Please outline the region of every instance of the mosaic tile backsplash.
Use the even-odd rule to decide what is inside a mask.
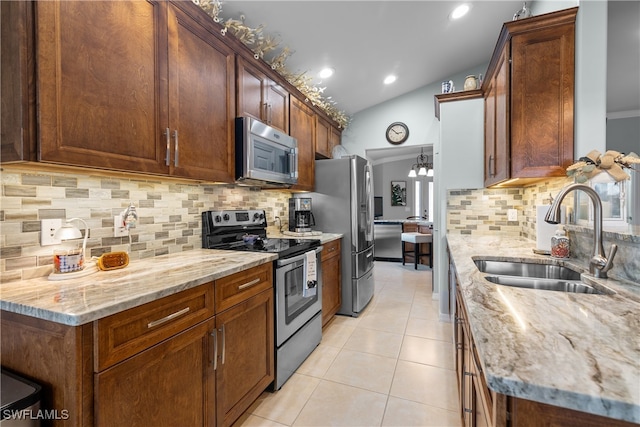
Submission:
[[[265,210],[270,228],[274,226],[274,216],[287,220],[289,191],[267,190],[229,185],[211,185],[171,180],[164,178],[110,175],[73,173],[35,170],[27,165],[3,166],[1,175],[2,195],[0,202],[0,269],[2,282],[45,276],[51,272],[53,251],[57,246],[40,246],[40,221],[44,219],[83,218],[90,229],[87,245],[88,255],[96,256],[113,251],[129,251],[129,237],[114,237],[114,216],[122,212],[132,201],[137,208],[138,218],[137,227],[131,230],[131,246],[129,254],[132,260],[201,248],[201,214],[204,210],[261,208]]]
[[[40,221],[44,219],[83,218],[87,223],[90,230],[87,247],[91,257],[112,251],[128,251],[132,260],[201,248],[201,214],[203,210],[261,208],[266,210],[270,233],[276,231],[275,216],[282,218],[285,229],[288,216],[288,202],[291,192],[280,190],[267,190],[229,185],[202,184],[165,178],[78,171],[74,172],[35,169],[28,165],[4,165],[1,174],[2,196],[0,200],[0,281],[5,282],[49,275],[52,268],[52,252],[57,246],[40,246]],[[549,195],[554,194],[572,181],[564,178],[556,178],[523,188],[451,190],[447,202],[448,233],[477,235],[501,233],[536,240],[535,206],[548,203]],[[113,217],[123,211],[131,201],[136,206],[139,217],[137,227],[131,230],[131,247],[128,237],[113,237]],[[507,221],[508,209],[517,209],[518,221]],[[640,245],[634,241],[628,249],[637,255]],[[624,261],[625,255],[619,251],[616,260]],[[583,253],[586,249],[580,248],[577,253]]]

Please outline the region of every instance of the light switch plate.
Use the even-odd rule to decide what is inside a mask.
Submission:
[[[60,244],[61,240],[53,238],[57,229],[61,228],[62,224],[62,219],[46,219],[41,221],[41,246],[47,246]]]
[[[124,221],[122,216],[121,215],[118,215],[114,216],[114,237],[128,236],[128,231],[124,225]]]
[[[518,219],[517,209],[508,209],[507,213],[507,217],[508,221],[517,221]]]

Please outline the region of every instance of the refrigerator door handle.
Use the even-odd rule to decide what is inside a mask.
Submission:
[[[372,187],[371,172],[368,162],[365,166],[365,170],[366,206],[366,238],[368,242],[373,242],[373,202]]]

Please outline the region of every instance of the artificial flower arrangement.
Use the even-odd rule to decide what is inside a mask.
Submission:
[[[260,25],[256,28],[251,28],[244,23],[245,18],[242,14],[239,20],[230,18],[225,21],[221,18],[222,4],[221,0],[192,0],[193,3],[199,6],[216,22],[224,26],[221,32],[223,36],[229,31],[240,41],[254,52],[254,58],[264,60],[277,72],[305,95],[307,101],[321,109],[344,129],[349,125],[351,118],[345,112],[338,109],[334,100],[322,94],[326,88],[315,86],[312,82],[312,78],[307,76],[305,72],[299,73],[289,72],[284,63],[293,52],[286,46],[281,49],[279,54],[267,60],[264,55],[277,49],[280,43],[274,37],[264,34],[264,25]]]
[[[567,176],[572,177],[579,183],[583,183],[602,172],[607,172],[617,183],[631,178],[623,169],[628,169],[639,170],[632,166],[640,163],[640,157],[636,154],[632,152],[627,155],[613,150],[609,150],[602,154],[597,150],[593,150],[583,157],[577,162],[567,168]]]

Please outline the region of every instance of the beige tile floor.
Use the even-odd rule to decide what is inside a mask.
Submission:
[[[456,427],[460,426],[451,324],[438,322],[438,301],[432,299],[432,276],[430,268],[422,267],[417,272],[411,264],[375,262],[375,295],[368,307],[358,318],[338,316],[323,330],[322,342],[283,387],[277,393],[265,392],[238,421],[234,426],[425,426]]]

